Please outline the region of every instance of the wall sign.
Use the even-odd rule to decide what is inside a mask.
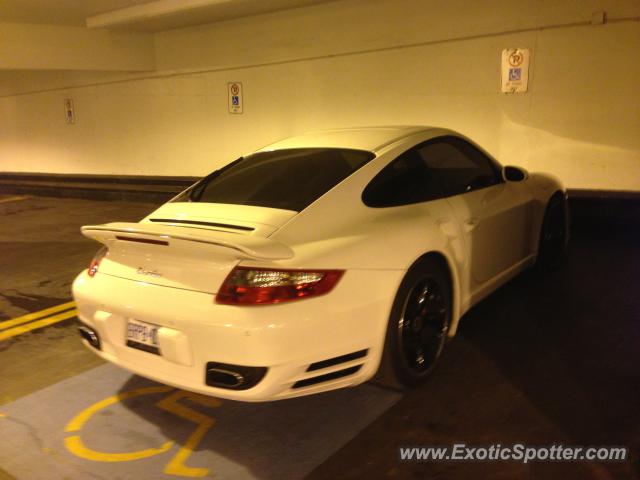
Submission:
[[[242,83],[238,82],[229,82],[228,85],[228,105],[229,113],[234,114],[243,114]]]
[[[503,49],[502,54],[501,85],[503,93],[523,93],[528,91],[529,50],[530,49],[512,48],[510,49]]]
[[[65,98],[64,100],[65,118],[67,124],[75,124],[75,113],[74,109],[73,100],[70,98]]]

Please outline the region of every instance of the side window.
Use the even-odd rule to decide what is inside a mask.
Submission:
[[[411,149],[399,156],[379,172],[366,187],[362,195],[362,200],[367,206],[380,208],[412,204],[459,194],[487,187],[502,182],[499,165],[471,144],[458,137],[448,136],[430,140]]]
[[[418,152],[434,177],[442,187],[446,196],[451,196],[491,186],[501,182],[498,166],[489,158],[471,144],[457,137],[443,137],[427,142],[418,148]]]
[[[417,149],[413,148],[402,154],[378,173],[365,189],[362,195],[363,202],[369,207],[388,207],[412,204],[443,197],[444,194],[439,184],[433,176],[424,159]]]

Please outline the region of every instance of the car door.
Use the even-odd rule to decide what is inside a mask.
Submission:
[[[524,182],[503,182],[499,164],[470,143],[461,138],[451,136],[438,138],[423,145],[419,152],[435,177],[439,180],[463,232],[465,244],[471,294],[493,278],[515,265],[530,255],[531,195]]]

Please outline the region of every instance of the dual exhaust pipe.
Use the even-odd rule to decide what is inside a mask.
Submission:
[[[209,385],[232,389],[238,389],[245,383],[245,379],[243,375],[237,372],[219,368],[209,368],[207,371],[207,381]]]
[[[82,338],[88,342],[91,346],[99,350],[101,349],[101,344],[99,336],[96,331],[84,324],[80,326],[79,325],[78,330]]]
[[[216,362],[208,362],[206,368],[205,383],[209,386],[233,390],[246,390],[255,386],[263,379],[266,374],[268,369],[265,367],[257,367],[227,364]]]
[[[206,376],[205,383],[210,386],[234,390],[246,390],[258,384],[267,373],[267,367],[252,367],[226,364],[215,362],[208,362],[206,366]],[[101,350],[101,342],[98,333],[92,328],[85,324],[81,324],[78,328],[79,333],[84,340],[97,350]]]

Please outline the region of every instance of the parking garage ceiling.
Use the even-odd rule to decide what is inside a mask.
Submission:
[[[152,32],[221,21],[247,16],[312,5],[337,0],[154,0],[58,0],[54,2],[47,0],[4,0],[0,5],[0,18],[1,22],[100,28],[116,28],[120,30]]]
[[[156,71],[156,56],[154,34],[162,31],[226,21],[238,18],[309,6],[338,0],[84,0],[5,0],[0,2],[0,70],[9,75],[0,75],[0,92],[18,91],[10,85],[23,82],[19,80],[28,70],[30,79],[39,72],[146,72]]]

